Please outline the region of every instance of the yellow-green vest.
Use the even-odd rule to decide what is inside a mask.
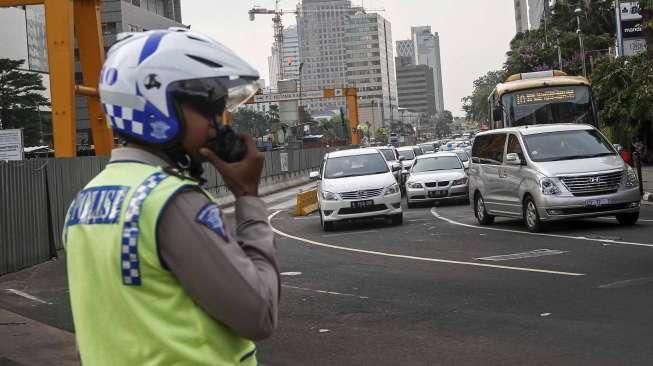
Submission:
[[[190,186],[198,186],[196,182],[166,172],[157,167],[145,164],[120,162],[110,164],[79,193],[68,211],[64,233],[71,303],[77,341],[83,365],[93,366],[114,365],[124,366],[159,365],[257,365],[255,343],[241,337],[224,325],[212,318],[194,303],[173,274],[162,266],[157,252],[156,235],[157,220],[166,204],[181,189]],[[215,294],[220,297],[232,294]]]

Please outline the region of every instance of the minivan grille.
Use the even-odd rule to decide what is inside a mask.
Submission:
[[[357,200],[366,199],[379,196],[383,191],[383,187],[378,189],[374,189],[357,191],[340,193],[341,198],[347,200]]]
[[[585,196],[599,194],[607,194],[616,192],[622,180],[623,172],[619,170],[619,172],[606,173],[586,176],[560,177],[560,179],[571,193],[577,196]]]

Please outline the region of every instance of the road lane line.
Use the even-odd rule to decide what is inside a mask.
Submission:
[[[268,219],[273,232],[281,236],[291,239],[304,242],[312,245],[345,251],[389,257],[429,262],[453,264],[458,265],[464,265],[476,267],[483,267],[508,270],[552,274],[567,276],[583,276],[586,274],[578,273],[564,272],[547,270],[530,268],[495,265],[480,263],[467,262],[423,257],[411,256],[365,250],[339,246],[327,244],[287,234],[279,230],[272,225],[272,219],[282,211],[277,211],[269,216]]]
[[[438,214],[434,207],[431,211],[432,215],[437,218],[449,223],[455,225],[483,230],[495,231],[513,233],[536,236],[569,239],[574,240],[598,242],[608,244],[653,247],[653,244],[640,243],[634,242],[621,241],[610,239],[593,238],[584,236],[575,236],[540,233],[534,233],[523,231],[488,227],[468,224],[462,223],[445,217]]]
[[[350,297],[354,297],[362,299],[371,299],[368,297],[355,295],[353,294],[341,293],[332,291],[318,290],[294,286],[287,285],[282,283],[282,287],[300,290],[319,293],[322,294],[328,294],[333,295]]]
[[[502,255],[489,256],[489,257],[476,258],[477,260],[494,261],[516,260],[517,259],[534,258],[544,256],[548,256],[562,254],[567,253],[567,251],[556,250],[544,249],[539,249],[531,251]]]
[[[34,296],[18,290],[12,289],[5,289],[5,291],[9,292],[14,294],[28,299],[37,302],[49,305],[52,305],[52,303],[45,301]]]
[[[606,289],[615,288],[621,288],[625,287],[638,285],[653,282],[653,277],[646,277],[642,278],[639,278],[619,281],[598,286],[598,288]]]

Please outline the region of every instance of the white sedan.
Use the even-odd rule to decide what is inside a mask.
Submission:
[[[462,162],[456,153],[450,152],[442,152],[440,153],[430,154],[417,157],[406,183],[407,202],[409,208],[414,207],[416,203],[437,201],[456,200],[468,202],[468,178]]]
[[[333,152],[326,155],[323,162],[321,172],[311,172],[311,178],[319,180],[318,189],[318,198],[320,219],[323,231],[333,230],[335,222],[353,219],[376,217],[388,218],[392,224],[401,225],[403,221],[402,202],[400,187],[380,152],[372,148]]]

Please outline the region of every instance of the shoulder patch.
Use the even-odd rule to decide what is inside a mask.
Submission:
[[[228,242],[229,240],[229,236],[224,225],[224,222],[221,210],[219,208],[216,203],[209,203],[202,208],[199,212],[196,218],[197,222],[207,227],[212,231],[218,235],[224,240]]]

